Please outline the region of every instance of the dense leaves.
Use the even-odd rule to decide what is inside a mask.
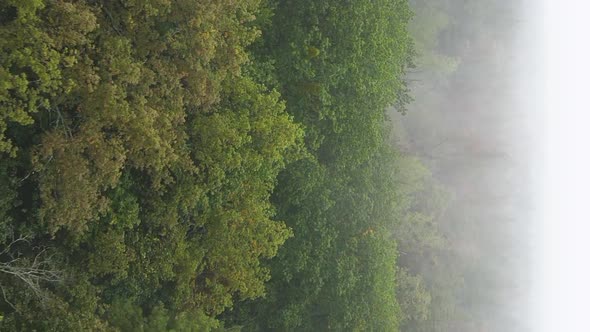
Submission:
[[[392,105],[403,105],[408,99],[402,74],[411,63],[412,47],[406,29],[410,14],[407,3],[402,1],[296,1],[278,1],[272,27],[254,53],[260,58],[270,55],[276,63],[276,75],[280,90],[287,102],[287,111],[306,127],[305,142],[309,155],[304,159],[290,165],[281,175],[273,197],[277,210],[277,216],[293,229],[295,237],[287,242],[270,265],[273,277],[266,298],[239,306],[225,320],[249,330],[318,330],[398,331],[401,314],[395,295],[397,252],[392,233],[411,208],[404,197],[411,193],[416,182],[410,178],[407,185],[402,185],[403,173],[396,173],[395,169],[404,167],[401,157],[386,142],[385,107]]]
[[[239,67],[249,59],[244,48],[260,33],[251,23],[258,8],[259,2],[158,1],[82,2],[53,1],[45,3],[5,2],[2,6],[1,126],[2,170],[2,239],[7,245],[14,237],[27,236],[27,241],[5,253],[4,260],[17,256],[23,262],[45,247],[56,252],[49,258],[65,276],[60,282],[33,280],[41,285],[44,293],[33,295],[19,279],[3,274],[1,284],[7,296],[2,308],[5,327],[21,329],[90,330],[112,326],[127,330],[126,323],[140,330],[160,330],[180,324],[194,330],[217,326],[213,317],[232,305],[233,301],[262,295],[269,273],[259,260],[274,256],[279,246],[293,233],[273,217],[275,211],[268,200],[279,171],[298,156],[302,132],[286,112],[277,92],[269,91],[242,74]]]
[[[429,173],[414,159],[404,156],[389,144],[385,109],[392,105],[402,112],[409,98],[404,76],[414,52],[407,28],[411,14],[406,0],[307,1],[203,0],[39,1],[5,1],[0,6],[0,216],[1,270],[0,330],[35,330],[208,331],[229,328],[248,330],[312,330],[397,331],[406,320],[426,319],[430,296],[422,287],[420,278],[397,266],[399,247],[422,239],[432,246],[443,240],[429,228],[430,216],[415,201],[414,195],[424,184]],[[25,271],[23,277],[8,271]]]

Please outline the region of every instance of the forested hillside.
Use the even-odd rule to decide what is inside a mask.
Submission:
[[[406,27],[412,15],[406,0],[312,1],[216,1],[194,0],[170,1],[35,1],[3,1],[0,5],[0,183],[0,288],[0,326],[2,330],[72,331],[95,330],[145,331],[270,330],[355,330],[396,331],[407,319],[424,314],[413,310],[412,287],[397,287],[414,279],[398,267],[395,233],[404,220],[419,218],[414,195],[429,173],[415,160],[401,154],[388,143],[390,135],[384,110],[391,105],[402,111],[410,99],[404,77],[415,53]]]
[[[466,331],[487,326],[481,315],[489,306],[478,308],[464,283],[483,266],[462,236],[474,234],[458,213],[456,181],[439,175],[457,165],[436,157],[433,150],[452,156],[443,134],[432,129],[442,118],[421,112],[444,105],[441,88],[476,82],[463,64],[480,59],[469,53],[501,48],[486,44],[488,30],[476,24],[496,2],[465,1],[465,9],[452,1],[364,0],[85,0],[0,1],[0,331],[380,331]],[[463,151],[495,155],[484,143]],[[418,118],[403,122],[393,115],[416,111]],[[467,29],[459,28],[458,17],[472,17]]]

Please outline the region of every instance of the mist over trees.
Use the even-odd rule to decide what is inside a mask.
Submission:
[[[407,259],[401,254],[399,263],[423,278],[426,290],[430,292],[432,301],[429,318],[421,322],[416,320],[409,331],[528,331],[529,320],[526,302],[530,283],[527,230],[529,226],[531,187],[529,155],[531,133],[517,88],[519,77],[528,74],[533,81],[536,74],[526,72],[532,68],[523,33],[524,1],[419,1],[411,1],[416,16],[409,28],[416,39],[417,67],[408,74],[414,101],[408,108],[408,116],[400,117],[393,114],[399,146],[417,156],[432,172],[434,181],[442,187],[447,199],[444,210],[433,219],[444,244]],[[404,250],[403,242],[399,241],[400,251]]]
[[[0,331],[525,331],[517,310],[524,258],[516,245],[519,226],[513,219],[527,195],[522,164],[515,163],[506,128],[519,128],[505,107],[510,101],[507,69],[512,65],[513,36],[518,26],[518,4],[498,1],[315,0],[47,1],[1,1],[0,7]],[[515,196],[512,188],[525,188]]]

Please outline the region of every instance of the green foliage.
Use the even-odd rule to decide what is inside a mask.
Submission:
[[[110,324],[119,331],[140,332],[159,332],[163,331],[178,332],[191,332],[204,331],[202,332],[217,331],[221,324],[216,320],[206,315],[201,311],[193,312],[189,313],[185,312],[173,315],[161,305],[154,307],[149,315],[145,315],[141,308],[128,301],[120,301],[113,304],[109,310],[108,315]]]
[[[431,297],[430,293],[426,290],[424,283],[419,275],[411,275],[406,269],[400,268],[397,273],[397,284],[396,295],[400,301],[400,305],[403,315],[402,321],[405,326],[409,325],[413,321],[424,321],[428,318],[430,311]]]
[[[414,53],[407,29],[412,14],[406,0],[349,1],[167,0],[77,1],[56,0],[0,3],[0,230],[4,243],[13,235],[26,234],[29,240],[15,249],[29,263],[41,247],[51,251],[50,262],[64,277],[62,281],[40,280],[38,293],[17,279],[0,272],[0,286],[8,290],[0,305],[0,328],[7,330],[109,330],[132,331],[312,330],[395,331],[408,319],[421,319],[428,294],[414,277],[397,267],[399,247],[419,238],[405,236],[416,230],[432,236],[420,238],[433,246],[442,240],[429,230],[429,215],[420,212],[415,194],[422,190],[429,173],[417,160],[403,156],[386,143],[385,107],[393,106],[402,112],[409,99],[404,75]],[[0,263],[7,262],[8,255],[0,254]]]
[[[2,239],[25,233],[30,240],[17,249],[24,258],[35,255],[35,248],[52,248],[52,262],[64,276],[63,282],[39,281],[44,293],[40,297],[17,279],[0,273],[0,286],[13,288],[0,306],[6,328],[33,330],[98,330],[113,327],[151,331],[169,330],[198,331],[211,330],[221,325],[213,318],[237,301],[262,296],[270,274],[261,261],[271,258],[292,232],[281,222],[275,220],[270,198],[279,171],[301,156],[303,131],[288,115],[278,93],[256,83],[240,69],[249,61],[246,47],[261,35],[255,20],[260,1],[162,1],[76,2],[60,1],[46,2],[5,2],[0,5],[0,87],[0,139],[2,195],[0,205]],[[38,309],[47,305],[54,307],[52,313]]]
[[[264,37],[264,45],[257,45],[255,57],[271,57],[275,62],[279,88],[287,103],[287,111],[305,127],[305,142],[308,153],[303,159],[289,165],[281,174],[272,198],[277,210],[277,216],[293,229],[294,237],[286,242],[270,265],[272,276],[266,298],[238,306],[224,320],[244,326],[245,331],[282,330],[317,330],[394,331],[399,329],[400,308],[395,297],[396,251],[392,231],[409,206],[401,197],[416,188],[407,188],[407,193],[400,188],[398,175],[394,173],[398,157],[385,142],[384,111],[388,105],[403,106],[407,99],[403,74],[413,53],[406,27],[411,14],[405,1],[300,1],[294,2],[278,1],[272,28]]]
[[[407,94],[403,74],[413,52],[411,41],[405,29],[411,14],[406,1],[377,1],[320,1],[279,2],[275,16],[275,24],[270,34],[265,38],[269,52],[276,58],[277,73],[282,85],[281,92],[287,101],[289,113],[306,126],[306,142],[311,151],[319,151],[320,160],[336,164],[354,164],[366,159],[381,142],[380,132],[383,121],[383,108],[393,105],[403,106]],[[350,160],[358,155],[361,160]]]
[[[439,80],[445,79],[455,72],[460,62],[459,58],[446,55],[440,51],[439,40],[439,34],[447,28],[451,23],[449,16],[437,4],[429,3],[421,3],[416,6],[416,14],[410,25],[410,29],[415,41],[416,51],[419,55],[417,61],[417,65],[423,70],[435,74]]]

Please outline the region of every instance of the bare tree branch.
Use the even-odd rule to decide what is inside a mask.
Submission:
[[[30,243],[29,236],[20,236],[12,239],[0,252],[0,272],[11,276],[20,280],[25,283],[30,290],[39,298],[44,298],[43,293],[42,284],[47,282],[54,283],[63,281],[63,276],[61,272],[52,268],[52,259],[53,255],[48,254],[47,248],[41,247],[32,259],[26,258],[23,254],[16,246],[21,243]],[[0,289],[6,302],[14,308],[14,306],[7,298],[4,286],[0,284]],[[8,259],[1,261],[3,257]]]

